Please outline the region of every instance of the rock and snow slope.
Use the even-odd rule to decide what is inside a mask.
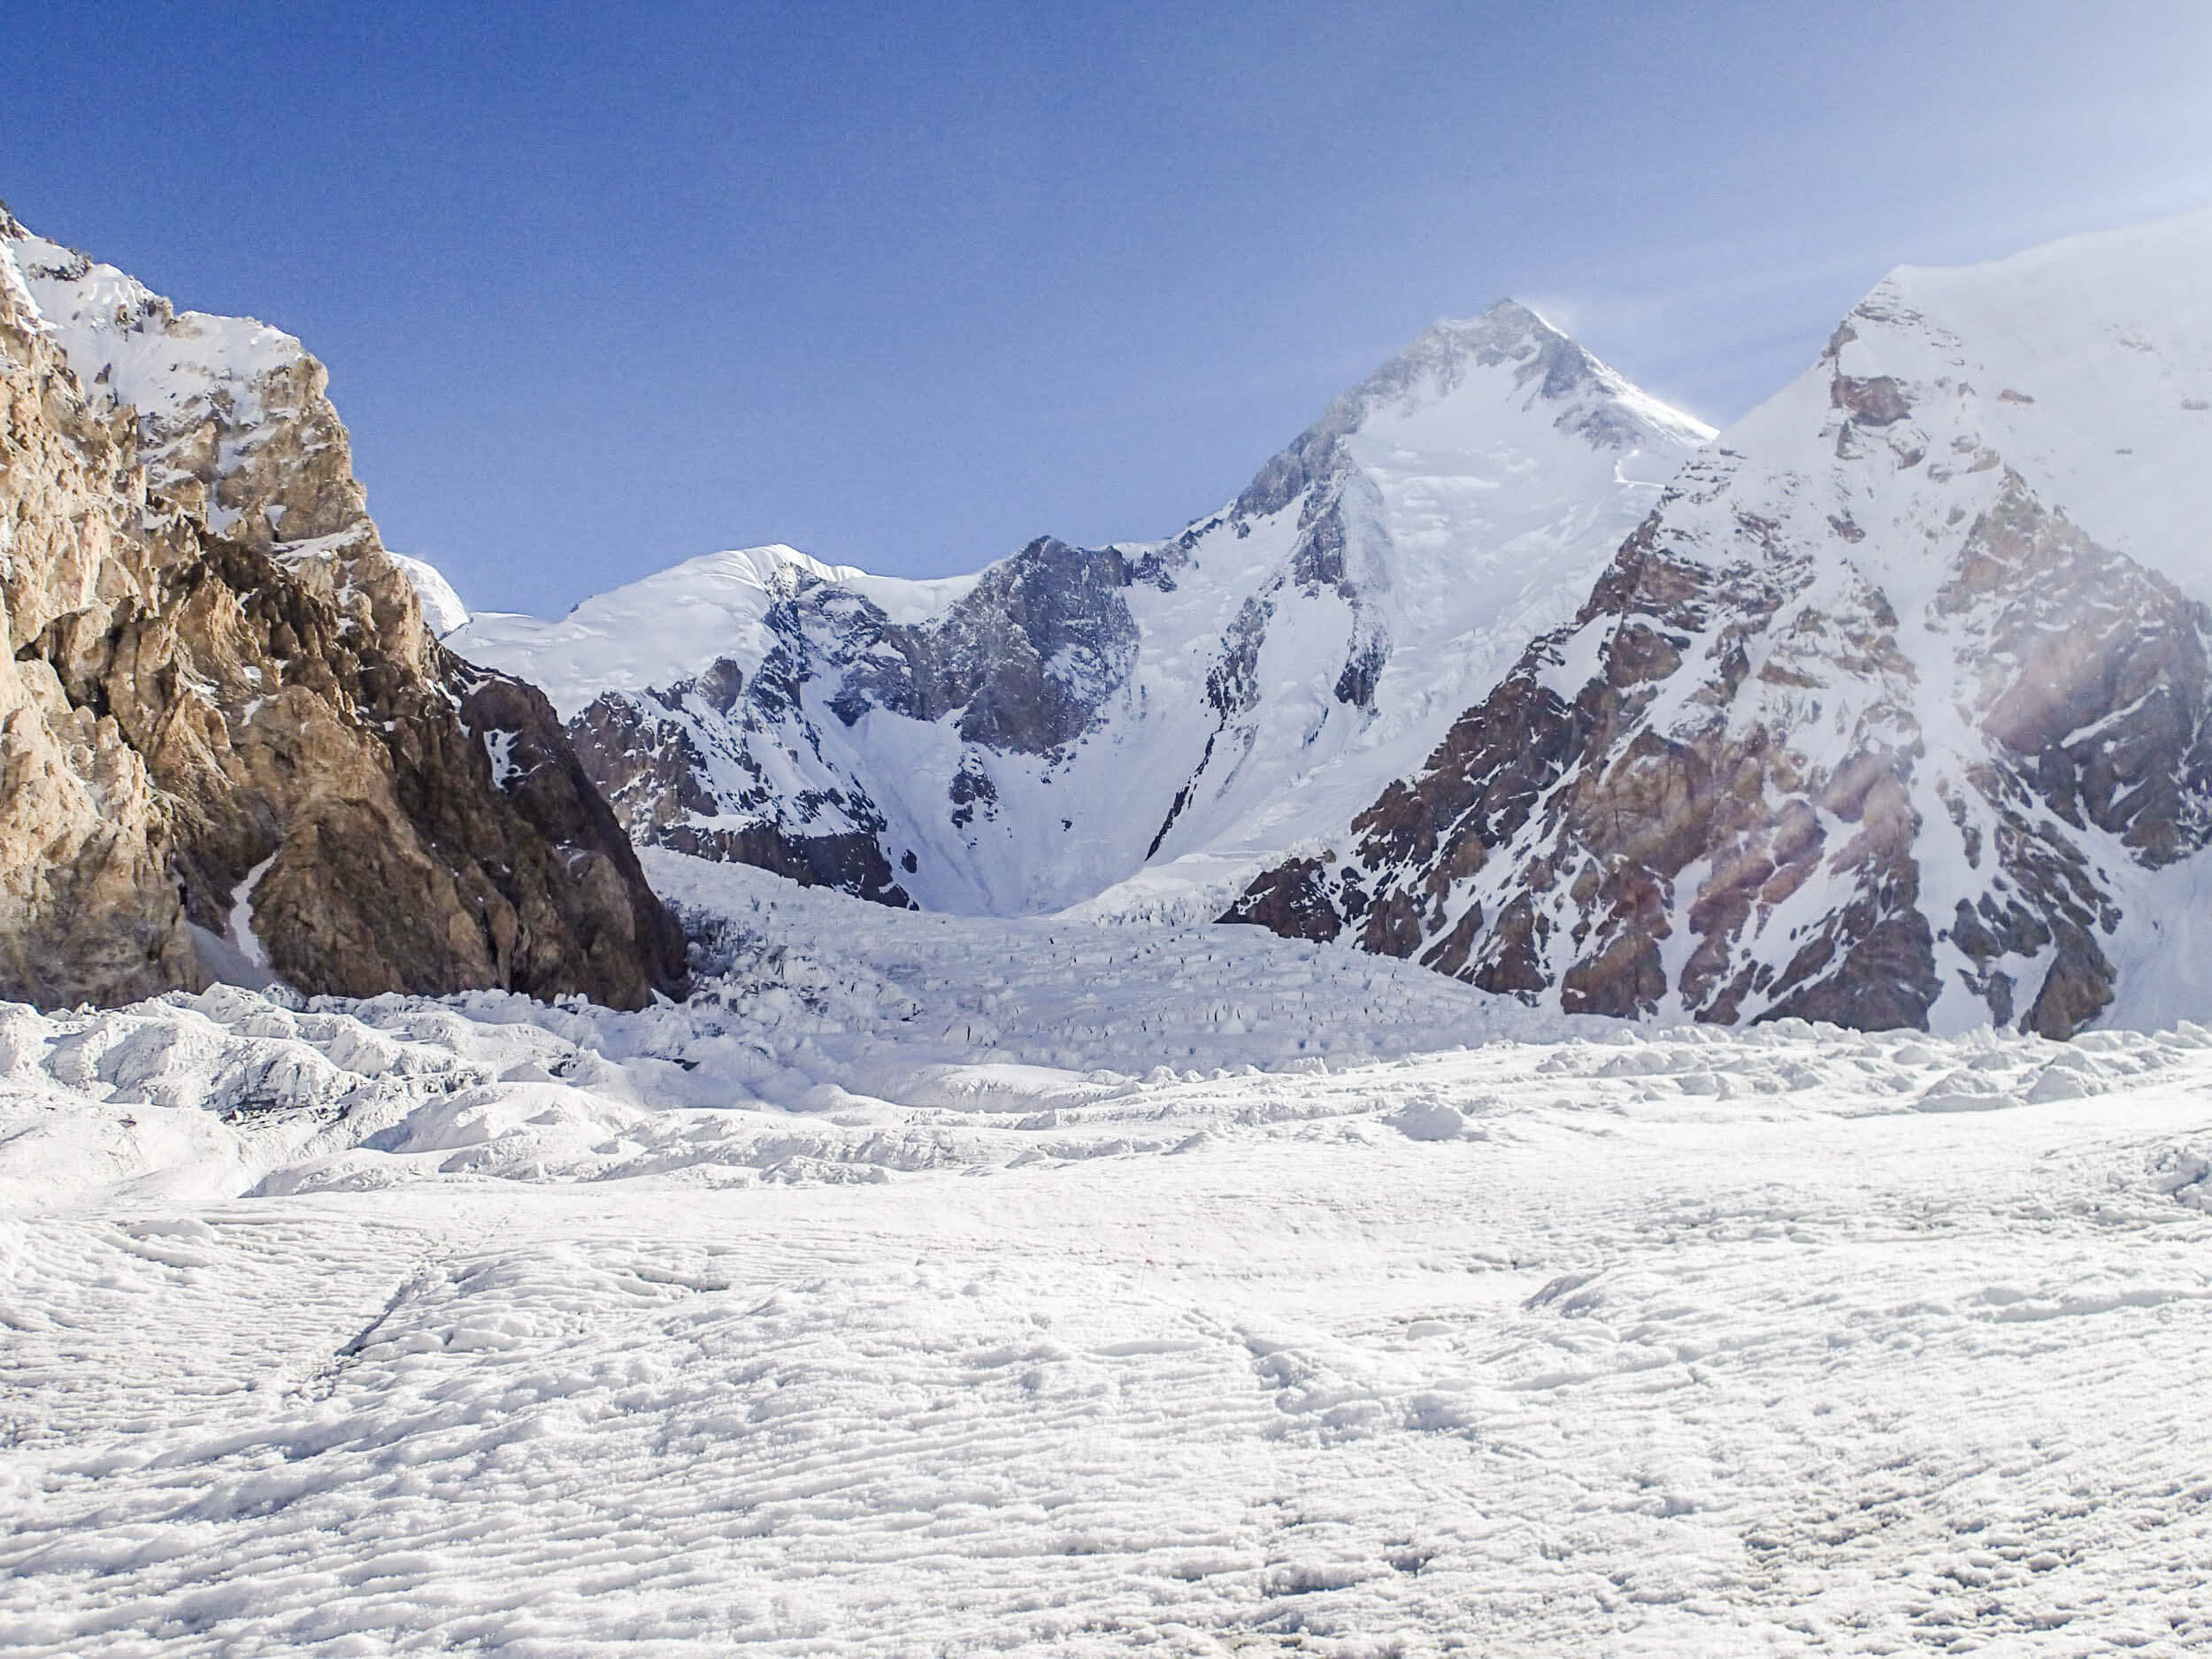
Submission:
[[[1859,1025],[1960,1028],[1993,1018],[2061,1036],[2098,1018],[2153,1024],[2212,1005],[2204,938],[2212,814],[2211,536],[2200,505],[2212,432],[2212,213],[2062,242],[1980,267],[1895,272],[1847,317],[1818,364],[1689,465],[1569,624],[1534,643],[1498,687],[1461,718],[1417,777],[1387,789],[1334,849],[1286,863],[1247,892],[1232,914],[1312,938],[1341,934],[1548,1007],[1626,1015],[1678,1012],[1721,1022],[1791,1013]]]
[[[0,1019],[0,1647],[28,1655],[342,1654],[476,1647],[526,1654],[1248,1654],[1643,1653],[2203,1650],[2212,1508],[2193,1416],[2212,1382],[2212,1053],[2205,1033],[1941,1040],[1807,1027],[1627,1029],[1525,1010],[1413,966],[1243,929],[1109,929],[911,914],[657,854],[655,876],[722,917],[729,974],[689,1004],[618,1016],[497,995],[288,1007],[231,990],[99,1014]],[[1482,1009],[1489,1046],[1437,1053],[1432,1021]],[[1299,1030],[1357,1035],[1373,1059],[1297,1055]]]
[[[1045,538],[975,577],[922,584],[875,579],[778,547],[710,556],[586,603],[559,622],[479,615],[448,641],[458,652],[545,686],[591,769],[639,841],[765,866],[890,901],[960,913],[1037,913],[1087,901],[1096,914],[1202,918],[1285,849],[1338,830],[1387,780],[1416,767],[1457,712],[1489,688],[1530,637],[1562,621],[1706,429],[1643,395],[1525,308],[1507,303],[1471,321],[1443,323],[1342,399],[1234,500],[1169,541],[1080,549]]]
[[[179,311],[120,272],[32,234],[0,211],[0,995],[50,1003],[123,1000],[240,972],[334,992],[442,991],[491,985],[635,1004],[682,981],[682,942],[542,700],[524,685],[461,663],[435,644],[406,572],[381,549],[319,364],[291,337],[254,321]]]

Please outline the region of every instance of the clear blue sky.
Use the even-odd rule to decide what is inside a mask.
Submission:
[[[186,305],[265,317],[324,357],[387,541],[438,561],[474,605],[557,612],[584,595],[710,549],[777,540],[892,573],[969,570],[1045,531],[1080,542],[1163,535],[1225,498],[1338,392],[1440,316],[1468,313],[1509,292],[1538,304],[1637,380],[1717,422],[1739,414],[1810,359],[1841,311],[1891,264],[1990,257],[2055,234],[2212,204],[2212,7],[2199,0],[1921,4],[1121,4],[1026,5],[52,6],[12,27],[0,193],[33,227],[123,265]]]

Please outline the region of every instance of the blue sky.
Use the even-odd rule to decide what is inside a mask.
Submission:
[[[472,604],[545,612],[699,551],[776,540],[894,574],[970,570],[1045,531],[1080,542],[1164,535],[1226,497],[1327,403],[1430,322],[1512,294],[1538,304],[1636,380],[1722,423],[1809,362],[1840,313],[1892,264],[1987,257],[2055,235],[2212,204],[2212,8],[2197,0],[1990,4],[1094,5],[65,6],[12,30],[0,193],[31,227],[123,265],[186,305],[263,316],[323,357],[387,541],[439,562]]]

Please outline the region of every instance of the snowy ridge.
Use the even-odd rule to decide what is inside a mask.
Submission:
[[[694,677],[725,657],[751,668],[775,648],[769,611],[812,584],[831,584],[863,595],[895,621],[915,621],[935,615],[973,585],[973,576],[919,582],[872,576],[857,567],[826,564],[787,545],[772,545],[708,554],[582,602],[557,622],[516,613],[477,612],[452,644],[461,654],[527,679],[542,688],[564,719],[572,720],[595,698],[607,691],[641,691]]]
[[[470,621],[472,614],[443,573],[423,559],[400,555],[388,555],[407,578],[420,605],[425,624],[434,638],[445,636]]]
[[[1526,309],[1507,302],[1478,319],[1444,323],[1337,403],[1235,499],[1171,540],[1078,550],[1046,538],[974,577],[934,583],[887,582],[777,547],[710,556],[585,603],[560,622],[479,616],[449,641],[456,650],[546,686],[634,837],[954,913],[1042,913],[1080,903],[1092,914],[1202,919],[1286,848],[1340,830],[1384,781],[1417,766],[1458,710],[1484,692],[1532,634],[1560,621],[1707,428],[1646,396]]]
[[[340,587],[357,581],[383,593],[390,576],[360,563],[365,557],[390,557],[404,571],[434,635],[465,621],[467,613],[443,577],[424,562],[385,554],[351,467],[349,440],[327,396],[327,373],[296,337],[255,319],[183,310],[119,268],[32,233],[0,209],[0,261],[58,342],[95,410],[132,411],[139,456],[150,489],[168,509],[182,511],[216,533],[282,557],[307,579]]]
[[[357,539],[368,528],[357,500],[326,503],[324,516],[311,522],[266,478],[310,468],[315,450],[345,442],[334,418],[321,423],[325,375],[296,337],[256,319],[176,310],[172,303],[118,268],[28,232],[11,219],[0,225],[0,235],[37,307],[96,406],[134,411],[141,458],[151,488],[191,511],[215,532],[268,545],[323,537],[342,531]],[[248,521],[256,503],[262,523]]]
[[[174,310],[170,303],[121,270],[17,227],[6,239],[9,258],[73,365],[82,365],[87,395],[136,411],[154,471],[190,472],[180,452],[210,424],[248,434],[265,421],[264,393],[269,380],[297,366],[307,355],[297,339],[256,319]]]
[[[1884,338],[1878,364],[1860,364],[1851,342],[1842,347],[1845,373],[1873,368],[1932,387],[1947,376],[1962,384],[1940,435],[1972,435],[2019,474],[2038,496],[2100,543],[2166,577],[2193,599],[2212,600],[2212,546],[2193,484],[2212,453],[2212,293],[2203,277],[2212,242],[2212,210],[2147,225],[2075,237],[1975,266],[1899,268],[1864,303],[1868,314],[1940,319],[1932,327]]]

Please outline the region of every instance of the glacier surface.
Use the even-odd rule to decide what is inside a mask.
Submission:
[[[0,1014],[0,1646],[26,1655],[495,1651],[525,1654],[1393,1654],[2195,1650],[2212,1641],[2204,1590],[2212,1507],[2193,1424],[2212,1373],[2212,1033],[1863,1035],[1786,1022],[1742,1031],[1571,1020],[1522,1010],[1415,967],[1238,928],[1115,927],[902,913],[742,869],[653,856],[652,874],[710,938],[710,975],[692,1003],[625,1015],[501,995],[311,1003],[231,988],[101,1012]]]

